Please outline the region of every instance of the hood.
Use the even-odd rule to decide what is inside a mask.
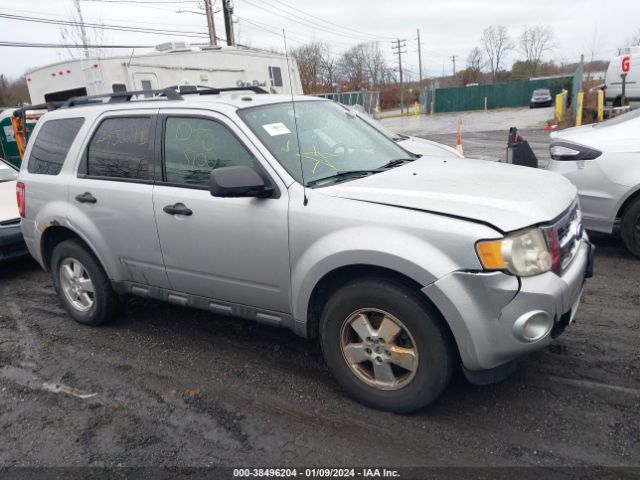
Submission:
[[[0,222],[19,218],[19,211],[17,206],[16,193],[16,181],[5,181],[0,183]]]
[[[551,172],[524,167],[476,160],[443,158],[421,158],[411,163],[383,172],[321,189],[322,193],[336,197],[408,208],[458,217],[489,224],[504,232],[514,231],[528,226],[553,220],[569,207],[576,197],[576,188],[566,178]]]
[[[397,143],[404,148],[412,153],[419,155],[426,156],[446,157],[447,156],[462,158],[463,156],[456,150],[446,145],[425,139],[410,136],[397,141]]]

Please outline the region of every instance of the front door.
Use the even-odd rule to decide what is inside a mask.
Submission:
[[[154,186],[154,206],[160,241],[167,273],[172,288],[181,292],[284,313],[290,312],[290,278],[288,236],[288,203],[287,190],[268,165],[260,160],[260,154],[251,147],[240,130],[222,117],[197,117],[170,113],[163,117],[162,143],[164,168],[163,182]],[[208,190],[209,174],[213,168],[245,165],[270,178],[279,191],[278,198],[227,198],[213,197]],[[181,203],[193,213],[187,215],[166,213],[165,207]]]

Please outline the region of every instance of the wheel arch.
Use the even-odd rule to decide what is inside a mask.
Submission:
[[[43,265],[45,271],[50,271],[50,264],[53,251],[58,244],[69,239],[74,239],[80,242],[97,260],[104,271],[108,273],[104,263],[94,248],[92,248],[88,241],[77,232],[67,226],[55,225],[47,228],[41,235],[40,248]]]
[[[623,201],[620,206],[616,214],[616,218],[622,218],[626,210],[635,200],[640,198],[640,185],[638,185]]]
[[[450,338],[451,342],[455,347],[455,354],[459,357],[458,345],[452,330],[446,319],[434,303],[420,291],[423,287],[418,281],[405,274],[389,268],[370,264],[355,264],[338,267],[328,272],[317,282],[312,291],[308,304],[306,322],[306,337],[311,338],[318,337],[320,318],[324,305],[331,295],[347,283],[360,278],[370,278],[374,277],[387,279],[399,284],[416,293],[420,298],[438,317],[437,319],[445,329]]]

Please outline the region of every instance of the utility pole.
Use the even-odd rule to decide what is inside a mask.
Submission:
[[[452,55],[454,56],[450,57],[452,61],[453,67],[453,75],[455,81],[456,72],[456,68],[455,64],[457,56],[456,55]]]
[[[421,50],[421,46],[422,44],[420,38],[420,31],[421,30],[417,29],[417,38],[416,38],[418,45],[418,50],[419,70],[419,86],[421,89],[422,85],[422,78],[423,80],[422,73],[422,67]]]
[[[80,4],[80,0],[75,0],[75,5],[77,13],[78,13],[81,39],[84,47],[84,54],[87,59],[91,56],[88,47],[88,40],[85,26]]]
[[[396,44],[392,48],[398,56],[399,70],[400,91],[401,109],[401,113],[404,113],[404,99],[403,80],[402,57],[402,53],[407,53],[405,49],[403,52],[403,48],[406,48],[406,40],[398,39],[392,43]]]
[[[228,46],[235,46],[235,41],[233,27],[233,21],[232,17],[233,13],[233,5],[232,0],[223,0],[223,9],[225,24],[225,28]]]
[[[211,4],[211,0],[204,0],[204,5],[207,19],[209,38],[210,36],[210,45],[214,46],[217,45],[216,35],[215,31],[214,14],[213,9]]]

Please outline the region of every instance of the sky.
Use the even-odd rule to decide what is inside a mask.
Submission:
[[[640,0],[448,0],[444,1],[414,0],[387,1],[377,0],[234,0],[235,32],[237,42],[261,48],[270,47],[284,50],[282,30],[286,31],[289,48],[314,40],[326,41],[335,55],[362,41],[377,41],[392,67],[396,62],[391,46],[394,38],[407,40],[403,64],[407,76],[416,80],[418,74],[417,29],[421,29],[423,77],[452,74],[451,56],[456,55],[456,69],[464,68],[469,51],[479,44],[483,29],[492,25],[505,25],[515,42],[526,25],[550,26],[554,33],[553,49],[545,55],[559,63],[574,63],[581,57],[608,60],[640,29]],[[151,33],[106,30],[101,44],[151,46],[171,40],[186,40],[192,43],[206,42],[206,21],[200,0],[173,2],[166,0],[79,0],[85,21],[108,26],[114,25],[158,30]],[[61,43],[60,26],[20,20],[6,16],[69,20],[74,11],[74,0],[0,0],[0,41]],[[0,46],[0,73],[10,77],[16,77],[31,69],[70,58],[64,49],[40,48],[21,48]],[[216,34],[225,37],[223,17],[220,12],[215,14]],[[129,55],[132,49],[108,51],[112,54]],[[508,63],[518,59],[518,51],[509,54]],[[220,9],[222,0],[214,0],[214,10]],[[134,53],[139,54],[149,51],[138,47]],[[188,38],[178,31],[195,35]]]

